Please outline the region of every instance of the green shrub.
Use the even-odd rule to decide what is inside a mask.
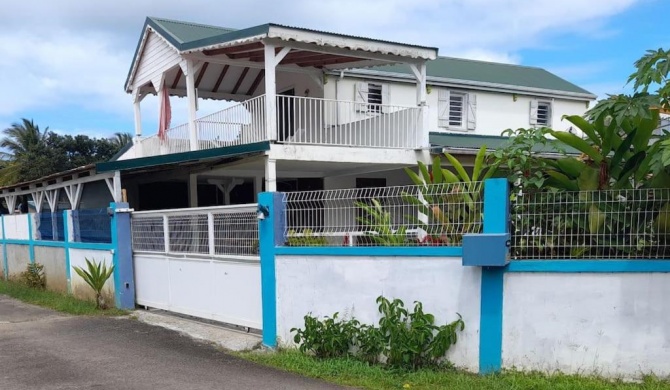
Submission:
[[[80,267],[73,267],[75,271],[94,291],[96,295],[96,307],[99,309],[106,309],[107,305],[102,294],[102,291],[106,282],[113,273],[115,267],[112,265],[109,269],[104,262],[96,263],[95,260],[90,261],[86,257],[87,271]]]
[[[21,273],[21,278],[24,283],[28,286],[33,288],[44,289],[46,288],[46,276],[44,272],[44,265],[37,263],[31,263],[27,265],[26,270]]]
[[[335,313],[332,317],[326,317],[321,321],[310,315],[304,316],[305,324],[305,330],[294,328],[290,332],[295,332],[294,341],[301,344],[299,348],[302,353],[311,353],[320,358],[327,358],[340,357],[348,355],[353,343],[358,324],[357,320],[341,320],[337,318],[339,313]]]
[[[304,229],[301,235],[294,230],[290,230],[288,231],[286,246],[304,247],[323,246],[327,246],[327,241],[326,237],[320,236],[315,236],[311,229]]]
[[[371,364],[379,363],[383,361],[388,367],[413,370],[442,363],[448,350],[457,342],[459,332],[464,330],[464,323],[459,313],[457,320],[442,326],[435,325],[435,315],[423,312],[423,305],[416,301],[412,312],[405,308],[403,302],[397,298],[391,301],[380,295],[377,299],[381,319],[378,326],[361,324],[356,319],[342,320],[338,319],[338,313],[320,320],[310,315],[305,316],[305,329],[292,328],[290,332],[295,332],[294,341],[300,343],[299,350],[303,353],[308,353],[321,358],[351,356]]]

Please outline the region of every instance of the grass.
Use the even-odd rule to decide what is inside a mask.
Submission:
[[[77,299],[71,295],[50,291],[31,288],[23,284],[17,282],[0,280],[0,294],[9,296],[27,303],[33,304],[65,313],[75,315],[97,315],[116,316],[129,314],[125,311],[113,308],[103,311],[96,308],[95,302]]]
[[[322,360],[303,355],[294,350],[282,350],[275,353],[260,352],[256,351],[239,353],[239,356],[251,361],[309,377],[320,379],[337,384],[365,389],[440,389],[461,390],[486,389],[495,390],[541,390],[545,389],[560,390],[600,390],[604,389],[627,390],[639,389],[648,390],[670,389],[670,382],[662,381],[650,376],[645,378],[641,383],[625,383],[621,381],[610,381],[599,378],[559,374],[549,375],[538,373],[505,372],[500,374],[482,376],[452,369],[421,370],[416,372],[396,371],[388,370],[378,366],[370,366],[364,363],[349,359],[328,359]]]

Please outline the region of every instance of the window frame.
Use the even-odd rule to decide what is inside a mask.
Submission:
[[[537,100],[536,126],[541,127],[551,127],[552,123],[553,113],[553,106],[552,101],[546,100]],[[540,112],[542,106],[546,106],[546,117],[543,124],[540,118]]]

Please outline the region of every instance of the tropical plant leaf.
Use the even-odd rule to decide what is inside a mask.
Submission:
[[[549,132],[556,138],[567,145],[572,147],[589,156],[592,160],[598,164],[602,161],[603,157],[600,153],[585,141],[577,136],[568,132],[556,131]]]

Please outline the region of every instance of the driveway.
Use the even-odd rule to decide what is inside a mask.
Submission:
[[[339,387],[254,364],[229,355],[211,346],[197,342],[176,332],[152,326],[126,318],[75,317],[28,305],[0,295],[0,389],[22,390],[27,389],[196,389],[334,389]]]

